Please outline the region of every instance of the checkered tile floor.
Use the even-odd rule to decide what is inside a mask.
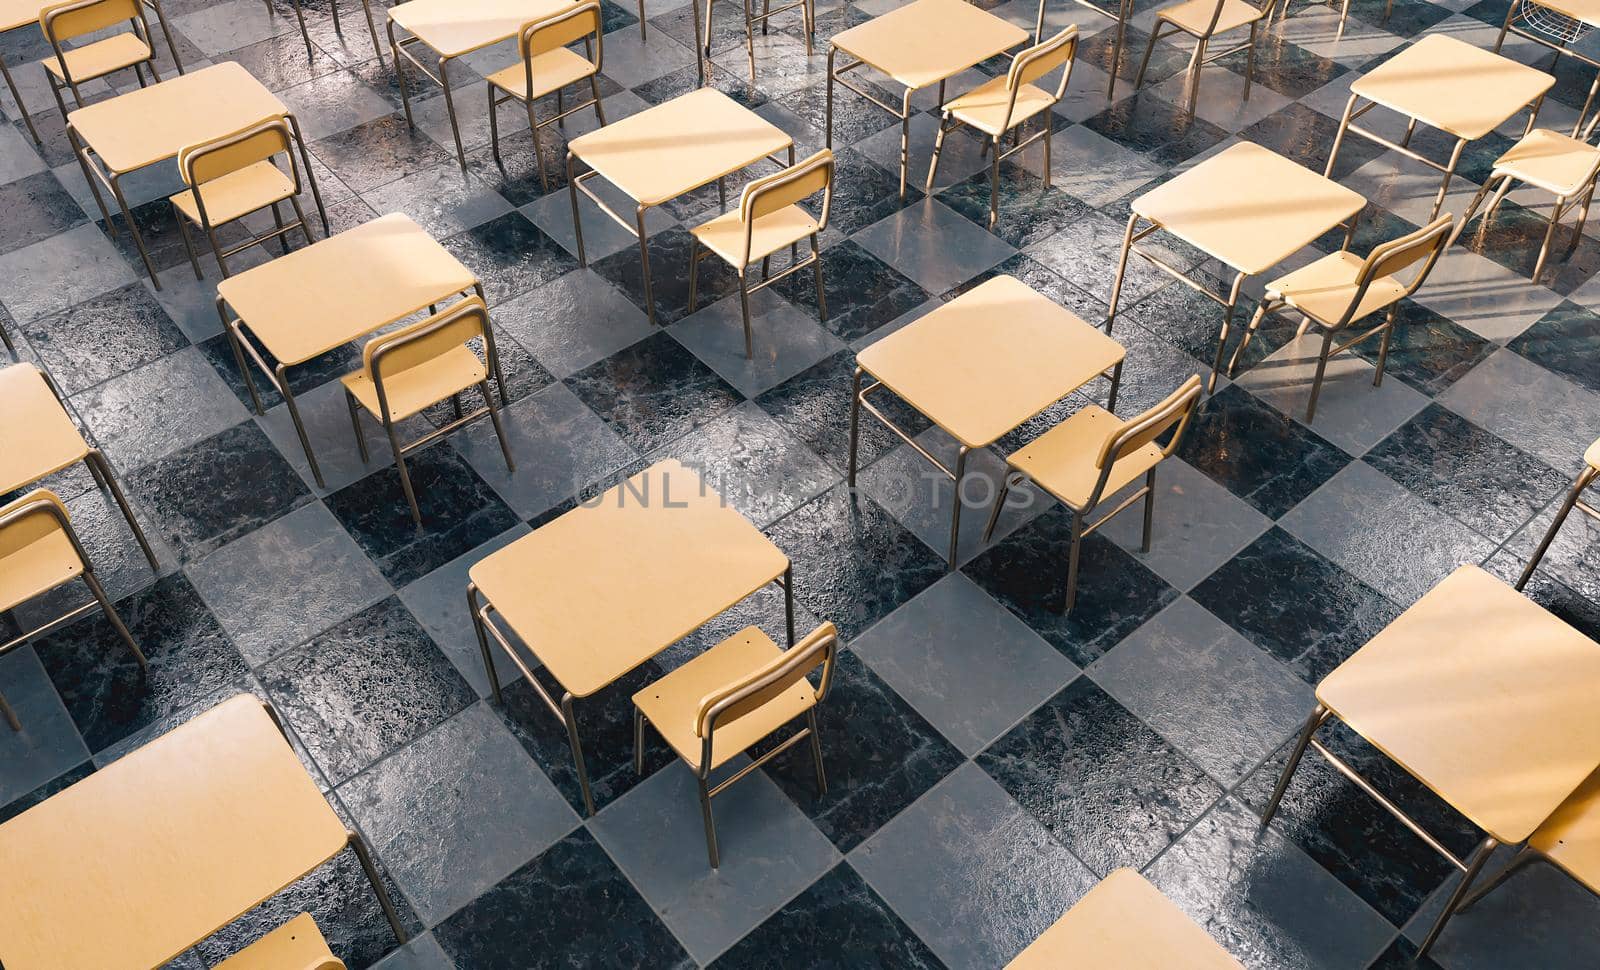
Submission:
[[[333,378],[357,352],[294,377],[330,487],[314,488],[281,402],[253,417],[211,304],[214,279],[192,280],[166,202],[174,171],[139,176],[130,186],[167,289],[142,280],[126,236],[104,232],[36,67],[19,69],[47,144],[36,151],[9,101],[0,135],[0,302],[23,351],[59,381],[78,420],[112,460],[161,549],[162,575],[151,576],[120,519],[82,473],[56,481],[152,664],[146,684],[96,617],[0,659],[0,680],[27,730],[0,733],[0,815],[10,816],[237,690],[270,697],[338,809],[369,838],[418,936],[398,953],[353,861],[324,868],[177,963],[205,967],[299,909],[310,909],[352,967],[704,966],[999,966],[1112,867],[1137,866],[1250,967],[1399,967],[1454,878],[1448,866],[1313,755],[1298,774],[1279,819],[1258,839],[1255,820],[1316,680],[1461,561],[1514,577],[1600,423],[1600,219],[1542,287],[1527,282],[1549,200],[1518,191],[1490,227],[1472,226],[1405,313],[1382,389],[1364,358],[1336,365],[1313,428],[1297,420],[1306,394],[1291,327],[1272,327],[1239,376],[1208,401],[1180,456],[1161,471],[1154,550],[1139,554],[1136,515],[1088,541],[1077,610],[1059,616],[1067,517],[1040,501],[1007,513],[995,543],[980,548],[981,515],[970,515],[959,572],[942,566],[950,490],[889,434],[868,430],[859,496],[842,484],[852,352],[994,273],[1014,273],[1091,320],[1103,317],[1129,199],[1236,139],[1251,139],[1320,169],[1353,78],[1415,36],[1437,30],[1489,47],[1507,0],[1403,0],[1385,27],[1379,0],[1356,0],[1342,39],[1329,8],[1301,5],[1262,42],[1256,88],[1242,104],[1242,53],[1206,71],[1197,120],[1177,110],[1185,49],[1160,46],[1144,93],[1104,100],[1109,18],[1051,0],[1051,20],[1080,22],[1089,36],[1055,122],[1053,187],[1042,185],[1037,152],[1005,168],[1000,224],[983,229],[988,183],[975,140],[952,134],[934,193],[896,201],[894,119],[841,91],[836,122],[839,182],[824,257],[831,319],[819,325],[809,276],[791,279],[755,299],[757,358],[746,362],[729,274],[709,272],[710,305],[686,313],[685,228],[717,205],[707,193],[660,211],[653,241],[664,329],[645,321],[636,251],[590,210],[590,268],[578,268],[560,164],[542,190],[527,132],[508,124],[507,172],[492,162],[480,82],[460,86],[471,172],[458,174],[439,92],[421,99],[414,134],[350,4],[341,39],[321,3],[308,10],[317,51],[310,63],[286,5],[270,17],[258,0],[166,0],[189,64],[235,59],[281,94],[305,127],[337,229],[395,210],[414,216],[485,279],[514,400],[507,418],[519,471],[508,476],[486,424],[449,436],[414,459],[427,530],[413,532],[393,467],[358,460]],[[580,714],[601,812],[584,821],[564,737],[524,682],[492,705],[462,604],[467,565],[572,505],[575,496],[667,455],[695,463],[794,559],[803,623],[832,618],[849,642],[822,726],[831,790],[816,798],[806,760],[781,758],[718,800],[724,867],[707,869],[690,775],[657,745],[642,780],[631,771],[627,698],[636,687],[743,623],[781,624],[781,602],[761,596],[659,658]],[[1534,867],[1452,922],[1432,958],[1450,970],[1600,966],[1600,902],[1548,867]],[[1128,349],[1123,411],[1148,405],[1209,362],[1218,309],[1136,266],[1117,333]],[[760,40],[758,84],[748,86],[734,9],[718,7],[719,85],[813,149],[822,142],[825,51],[806,59],[796,21]],[[654,0],[645,43],[629,6],[606,1],[605,106],[615,119],[690,89],[689,6]],[[1424,219],[1437,177],[1354,140],[1335,174],[1370,199],[1357,249]],[[1600,536],[1574,516],[1529,592],[1592,635],[1600,634]],[[1337,742],[1459,852],[1476,841],[1470,827],[1355,739]],[[1517,130],[1472,145],[1450,204],[1458,212]],[[1542,120],[1568,126],[1591,78],[1564,65]],[[894,5],[871,1],[819,10],[819,40]],[[912,124],[914,182],[924,173],[936,119],[925,111]],[[30,30],[3,39],[11,64],[44,54]],[[1011,449],[1083,402],[1074,398],[1000,444]],[[996,11],[1032,28],[1032,0],[1009,0]],[[1547,66],[1546,51],[1512,42],[1510,55]],[[1136,56],[1152,20],[1142,9],[1129,35]],[[18,612],[25,623],[63,604],[56,597]],[[498,49],[470,59],[480,71],[514,56]],[[989,477],[1000,469],[999,448],[974,462]],[[953,445],[919,425],[935,453]]]

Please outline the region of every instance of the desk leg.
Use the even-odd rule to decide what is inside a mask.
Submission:
[[[1478,846],[1468,861],[1464,874],[1423,941],[1419,946],[1414,960],[1420,961],[1426,954],[1442,932],[1446,924],[1463,902],[1473,882],[1499,844],[1494,837],[1486,837]]]
[[[409,98],[409,94],[398,43],[395,36],[395,23],[391,17],[386,22],[386,31],[389,41],[391,55],[393,59],[397,85],[401,94],[403,107],[409,128],[415,130],[415,122]]]
[[[286,374],[286,367],[280,363],[275,370],[279,390],[284,400],[312,472],[315,483],[320,488],[326,488],[325,482],[313,452]]]
[[[1134,234],[1135,227],[1139,217],[1135,214],[1129,217],[1120,253],[1118,267],[1112,290],[1108,316],[1105,323],[1105,332],[1110,336],[1120,300],[1120,293],[1124,280]]]
[[[1331,178],[1337,158],[1359,97],[1353,93],[1349,98],[1333,143],[1328,160],[1323,174],[1325,178]]]
[[[830,41],[829,48],[826,59],[826,70],[827,76],[825,106],[825,147],[832,149],[832,126],[835,72],[834,67],[836,49]]]
[[[109,180],[112,192],[120,208],[130,234],[135,244],[136,248],[156,290],[162,289],[157,273],[124,195],[120,187],[120,175],[113,174]]]
[[[1510,3],[1507,14],[1492,49],[1494,53],[1499,54],[1512,22],[1521,7],[1521,3]]]
[[[706,26],[702,30],[700,12],[695,6],[691,5],[691,17],[694,34],[695,50],[698,86],[704,86],[706,82],[706,60],[708,60],[706,49],[709,45],[709,24],[711,13],[710,7],[713,0],[706,0],[706,10],[705,14]],[[641,17],[641,28],[644,22]]]
[[[467,589],[467,602],[474,629],[478,642],[487,677],[495,703],[503,705],[502,687],[497,673],[480,612],[479,593],[475,584],[469,582]]]
[[[648,317],[651,324],[658,324],[649,258],[648,241],[645,224],[646,207],[639,204],[636,208],[636,218],[637,232],[641,255],[641,267]]]
[[[794,600],[794,585],[792,564],[786,567],[782,581],[785,593],[786,626],[787,646],[792,648],[796,640]]]
[[[308,61],[314,61],[314,52],[308,29],[304,18],[301,0],[293,0],[293,7],[301,34],[307,51]]]
[[[1443,204],[1463,151],[1467,144],[1467,139],[1458,139],[1445,170],[1442,181],[1429,217],[1430,221],[1438,216]]]
[[[324,231],[324,239],[332,234],[327,214],[311,164],[311,159],[306,146],[306,142],[296,116],[292,112],[285,115],[292,129],[306,173],[306,180],[310,188]],[[307,233],[308,243],[312,240]],[[287,246],[287,239],[283,242]]]
[[[181,75],[186,73],[179,52],[160,4],[159,0],[144,0],[148,5],[154,8],[161,30],[177,71]]]
[[[1232,320],[1246,274],[1241,272],[1236,274],[1230,290],[1229,299],[1225,307],[1223,320],[1218,340],[1218,344],[1211,373],[1206,388],[1208,394],[1215,394],[1215,386],[1222,363],[1226,345],[1231,329]]]
[[[258,415],[264,415],[264,410],[252,372],[244,354],[241,344],[242,337],[237,333],[227,319],[224,311],[222,299],[219,295],[217,302],[219,315],[222,319],[223,328],[235,358],[236,364],[245,383],[251,399],[254,411]]]
[[[13,98],[16,103],[30,134],[35,142],[42,145],[42,140],[35,127],[17,88],[7,65],[2,57],[0,57],[0,73],[8,87]]]
[[[959,532],[962,504],[962,482],[964,475],[965,466],[970,449],[963,444],[958,451],[954,469],[953,507],[949,548],[947,560],[950,569],[955,569],[958,561]]]
[[[561,711],[566,728],[587,815],[591,817],[596,813],[589,779],[578,733],[571,692],[565,692],[561,702]]]
[[[1114,91],[1121,62],[1125,36],[1126,23],[1131,14],[1132,0],[1122,0],[1119,4],[1118,21],[1114,38],[1107,90],[1108,101],[1114,97]]]
[[[399,943],[403,945],[408,941],[408,935],[400,920],[392,900],[382,882],[363,839],[359,833],[352,830],[348,832],[349,843],[371,885],[394,935]]]
[[[847,472],[847,483],[850,490],[855,490],[857,474],[859,433],[859,416],[861,404],[861,387],[864,370],[858,365],[854,371],[849,430],[849,446]]]
[[[440,84],[443,90],[455,145],[460,166],[464,173],[467,169],[467,165],[456,112],[448,78],[447,68],[450,58],[440,57],[438,64]]]
[[[573,224],[578,260],[581,268],[587,266],[578,202],[578,195],[575,171],[576,156],[569,151],[567,157],[567,166],[568,188],[573,220]]]
[[[376,56],[381,66],[385,66],[380,42],[371,7],[371,0],[362,0],[366,20]]]
[[[900,117],[901,123],[899,181],[899,198],[904,200],[907,190],[907,176],[909,164],[909,125],[911,117],[910,104],[914,91],[908,88],[903,94]]]

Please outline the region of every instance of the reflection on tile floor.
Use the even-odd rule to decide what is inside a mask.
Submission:
[[[545,132],[547,193],[526,130],[504,126],[505,169],[493,160],[480,96],[461,98],[470,175],[460,176],[441,98],[421,98],[415,132],[357,23],[340,37],[321,4],[305,10],[316,49],[310,64],[291,17],[247,0],[168,2],[175,38],[192,59],[238,60],[298,111],[337,228],[393,210],[411,213],[484,278],[513,400],[504,418],[518,466],[509,473],[486,424],[459,431],[409,458],[428,527],[412,528],[387,445],[374,425],[361,461],[334,380],[357,360],[354,347],[290,374],[328,481],[316,487],[277,394],[256,417],[212,309],[215,279],[189,276],[165,198],[176,173],[163,168],[128,182],[166,288],[144,281],[126,235],[108,238],[33,66],[41,41],[27,30],[0,37],[47,143],[36,149],[7,94],[0,106],[0,326],[64,388],[71,411],[114,464],[163,561],[153,576],[120,517],[80,472],[53,477],[152,665],[145,683],[103,619],[92,616],[0,659],[0,682],[28,729],[0,732],[0,819],[13,815],[236,691],[259,692],[282,710],[298,751],[345,818],[371,843],[418,938],[399,950],[349,859],[310,876],[173,964],[206,967],[294,912],[309,908],[352,968],[999,966],[1112,867],[1137,866],[1251,968],[1395,968],[1407,961],[1452,872],[1337,773],[1309,757],[1264,836],[1254,824],[1314,684],[1459,561],[1514,579],[1600,424],[1600,228],[1554,258],[1545,286],[1526,280],[1548,202],[1525,190],[1466,232],[1416,300],[1403,303],[1382,389],[1371,388],[1375,344],[1330,372],[1315,423],[1303,421],[1306,370],[1289,321],[1271,319],[1158,479],[1155,547],[1141,553],[1137,515],[1087,540],[1077,608],[1060,616],[1068,516],[1044,499],[1009,511],[989,544],[969,513],[957,572],[944,567],[950,487],[875,423],[862,427],[860,491],[844,486],[852,353],[995,273],[1015,274],[1089,320],[1103,317],[1130,199],[1240,136],[1321,169],[1351,82],[1409,39],[1437,30],[1492,44],[1506,0],[1398,0],[1354,0],[1343,35],[1326,5],[1298,3],[1261,43],[1252,100],[1240,103],[1244,54],[1208,67],[1196,118],[1179,109],[1185,48],[1159,43],[1145,91],[1104,99],[1110,19],[1068,4],[1048,16],[1086,30],[1070,93],[1054,120],[1052,185],[1044,186],[1037,149],[1002,164],[998,225],[988,230],[989,162],[966,132],[950,135],[932,193],[922,191],[936,118],[926,95],[911,123],[911,191],[897,197],[898,125],[844,91],[834,108],[838,182],[823,252],[827,320],[808,272],[783,280],[751,301],[757,358],[746,361],[732,274],[715,259],[702,264],[700,307],[687,309],[687,229],[718,204],[704,191],[651,214],[660,329],[644,315],[637,248],[585,210],[590,268],[577,266],[561,159],[566,137],[594,126],[582,113]],[[782,630],[779,600],[758,596],[579,709],[600,814],[585,820],[564,734],[509,665],[503,705],[492,702],[462,598],[468,565],[642,464],[671,455],[698,466],[794,560],[801,625],[831,618],[848,641],[821,725],[830,789],[819,797],[806,750],[787,752],[718,801],[724,868],[707,869],[689,773],[653,740],[642,779],[631,768],[630,692],[747,621]],[[1451,923],[1428,964],[1450,970],[1600,967],[1600,900],[1538,866]],[[818,54],[804,57],[797,16],[779,17],[749,84],[735,16],[717,19],[718,85],[794,135],[802,155],[823,143],[825,37],[895,3],[819,9]],[[1211,360],[1219,316],[1210,302],[1136,264],[1114,333],[1129,349],[1121,409],[1142,407]],[[607,116],[622,117],[694,85],[690,4],[651,0],[649,38],[641,42],[632,4],[605,0]],[[1346,142],[1335,176],[1369,196],[1357,248],[1404,231],[1426,211],[1434,177],[1365,142]],[[1600,635],[1600,532],[1574,516],[1529,592],[1571,622]],[[1332,741],[1459,850],[1475,833],[1369,747],[1342,735]],[[1104,390],[1091,387],[970,461],[979,474]],[[1565,61],[1544,112],[1569,125],[1593,76]],[[1507,138],[1497,134],[1468,152],[1450,204],[1469,199]],[[885,400],[920,444],[944,454],[949,438]],[[1032,29],[1032,4],[983,4]],[[1142,8],[1127,42],[1140,53],[1150,20]],[[1551,70],[1548,53],[1511,44],[1513,54]],[[975,83],[1005,66],[997,59],[953,83]],[[17,611],[24,623],[77,593]]]

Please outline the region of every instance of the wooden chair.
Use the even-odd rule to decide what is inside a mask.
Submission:
[[[128,68],[133,69],[141,87],[146,86],[145,68],[156,82],[161,80],[155,66],[148,21],[142,0],[71,0],[42,9],[40,15],[41,29],[53,55],[41,61],[64,123],[69,114],[61,91],[70,90],[77,107],[85,106],[79,85]],[[133,28],[68,48],[67,41],[108,30],[125,21]]]
[[[182,149],[177,161],[186,189],[170,197],[191,265],[198,280],[203,277],[188,226],[192,223],[204,233],[224,279],[230,274],[224,258],[276,238],[288,252],[287,234],[298,229],[309,244],[314,240],[298,198],[301,191],[301,170],[295,158],[293,132],[286,117],[269,118],[227,135]],[[217,237],[218,228],[270,207],[276,228],[224,250]],[[292,208],[296,219],[286,224],[278,204],[287,201]],[[287,161],[287,172],[274,161],[281,154]]]
[[[756,66],[754,42],[755,26],[759,22],[763,36],[768,33],[768,22],[769,18],[799,7],[802,13],[805,50],[808,58],[812,55],[815,30],[815,17],[814,0],[792,0],[773,9],[770,0],[762,0],[761,13],[754,13],[754,0],[743,0],[743,10],[751,84],[756,84]],[[703,56],[709,73],[712,54],[712,13],[716,0],[705,0],[704,28],[702,33],[704,48],[696,54]]]
[[[737,208],[692,229],[689,275],[689,313],[697,308],[698,268],[702,247],[731,265],[738,274],[747,359],[753,356],[749,295],[809,266],[814,267],[816,292],[821,320],[827,319],[818,235],[828,225],[835,161],[830,149],[824,149],[784,170],[745,184]],[[770,255],[791,246],[791,265],[776,275],[770,275]],[[815,217],[796,203],[820,191],[823,195],[819,216]],[[803,259],[794,258],[796,243],[809,238],[811,254]],[[749,267],[759,260],[763,279],[754,286],[749,285]]]
[[[603,63],[602,13],[598,0],[589,0],[523,25],[518,38],[519,62],[487,76],[487,84],[492,152],[499,166],[505,166],[500,152],[497,107],[511,100],[523,104],[533,137],[542,190],[549,190],[539,129],[552,123],[563,123],[566,116],[592,105],[600,125],[606,124],[597,78]],[[587,80],[591,98],[566,109],[563,96],[564,88]],[[539,121],[533,103],[553,92],[557,95],[557,115]],[[568,46],[582,39],[585,53],[581,55]]]
[[[1583,500],[1583,493],[1600,478],[1600,438],[1587,448],[1584,458],[1585,466],[1579,474],[1543,538],[1528,562],[1515,585],[1516,590],[1522,590],[1545,555],[1549,547],[1570,513],[1575,507],[1596,521],[1600,521],[1600,511]]]
[[[1079,41],[1078,27],[1068,26],[1051,38],[1016,54],[1007,73],[949,101],[943,107],[926,185],[927,192],[932,192],[945,134],[964,124],[988,136],[992,150],[989,226],[994,227],[998,216],[999,167],[1002,160],[1042,140],[1044,147],[1043,181],[1047,188],[1051,181],[1051,160],[1052,108],[1062,99],[1067,88]],[[1021,135],[1023,124],[1043,114],[1042,130],[1022,141]],[[1058,68],[1062,71],[1053,91],[1044,90],[1033,83]],[[1004,135],[1014,132],[1013,147],[1003,153],[1000,148]]]
[[[1306,413],[1307,424],[1313,419],[1329,358],[1381,333],[1382,337],[1373,383],[1381,386],[1398,303],[1420,288],[1452,237],[1453,217],[1446,212],[1425,227],[1376,246],[1364,259],[1343,249],[1268,283],[1265,296],[1230,362],[1230,377],[1265,315],[1287,309],[1298,311],[1304,318],[1297,334],[1304,335],[1313,323],[1321,329],[1322,341]],[[1355,323],[1380,311],[1385,311],[1383,323],[1335,346],[1334,341]],[[1408,283],[1399,279],[1399,275],[1420,261],[1423,266]]]
[[[711,806],[712,797],[800,741],[810,738],[819,793],[827,791],[815,710],[829,692],[838,644],[837,629],[826,621],[793,646],[782,650],[759,628],[751,626],[722,641],[635,695],[635,771],[643,771],[643,729],[649,722],[696,774],[711,867],[719,867],[719,853]],[[711,772],[803,715],[808,724],[715,786],[707,787]],[[820,682],[814,685],[808,676],[820,667]]]
[[[1006,458],[1011,469],[994,502],[982,541],[988,543],[1011,488],[1029,480],[1062,502],[1073,514],[1065,598],[1062,613],[1070,612],[1075,602],[1081,540],[1119,513],[1144,498],[1144,529],[1141,549],[1148,553],[1151,542],[1155,473],[1158,465],[1177,449],[1202,392],[1200,378],[1195,374],[1165,399],[1142,414],[1125,421],[1097,405],[1089,405]],[[1105,515],[1086,526],[1086,518],[1107,497],[1113,495],[1143,475],[1145,484]],[[1164,445],[1157,440],[1171,430],[1171,434]]]
[[[403,455],[487,414],[491,420],[509,470],[514,471],[514,464],[487,377],[491,370],[498,372],[498,355],[485,304],[478,297],[469,297],[445,310],[375,337],[364,346],[362,368],[341,378],[358,449],[364,462],[371,460],[361,431],[358,405],[379,419],[390,441],[403,489],[415,524],[422,526],[420,511]],[[396,424],[447,398],[453,404],[454,420],[403,446],[398,440]],[[464,415],[459,393],[476,386],[485,406]],[[480,337],[486,358],[480,359],[468,342]]]
[[[34,637],[98,607],[146,671],[149,665],[107,596],[76,533],[63,502],[49,489],[36,489],[0,508],[0,614],[81,576],[95,600],[0,645],[0,655],[10,651]],[[14,731],[22,729],[16,714],[1,695],[0,712]]]
[[[214,970],[346,970],[346,964],[333,954],[311,914],[301,913],[218,964]]]
[[[1248,100],[1253,81],[1256,41],[1260,23],[1270,12],[1277,0],[1265,0],[1260,7],[1243,0],[1182,0],[1157,12],[1157,19],[1135,77],[1135,91],[1141,87],[1155,45],[1165,30],[1167,36],[1181,32],[1195,37],[1195,47],[1188,66],[1188,110],[1192,115],[1197,105],[1201,74],[1205,64],[1243,49],[1248,50],[1243,99]],[[1246,26],[1250,27],[1250,37],[1247,44],[1208,54],[1207,46],[1216,35],[1240,29]]]
[[[1465,213],[1460,226],[1463,230],[1498,179],[1491,203],[1483,218],[1484,227],[1492,220],[1500,204],[1514,183],[1520,181],[1554,194],[1555,201],[1530,280],[1537,283],[1547,261],[1556,227],[1563,216],[1574,208],[1579,208],[1579,216],[1573,231],[1571,248],[1575,248],[1582,236],[1600,169],[1600,149],[1588,143],[1599,115],[1582,132],[1569,135],[1546,129],[1533,129],[1497,159],[1491,172]]]

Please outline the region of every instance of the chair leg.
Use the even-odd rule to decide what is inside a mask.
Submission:
[[[529,100],[525,104],[527,114],[535,149],[536,159],[539,169],[542,191],[549,192],[548,177],[545,167],[544,153],[539,133],[533,102]]]
[[[362,462],[366,464],[370,462],[370,458],[360,424],[358,404],[356,398],[346,389],[345,397],[354,435]]]
[[[939,121],[928,174],[925,187],[925,191],[930,194],[932,193],[941,156],[943,142],[947,133],[946,125],[949,119],[949,115],[943,115]]]
[[[1142,57],[1134,79],[1136,92],[1141,88],[1149,62],[1153,53],[1153,48],[1160,35],[1160,24],[1158,23],[1151,33],[1147,43],[1147,47]]]
[[[739,271],[739,285],[741,301],[741,311],[744,331],[745,345],[745,354],[747,359],[753,359],[753,340],[749,301],[749,290],[744,268]]]
[[[1204,64],[1205,51],[1208,45],[1207,38],[1202,38],[1197,41],[1190,63],[1188,85],[1188,112],[1191,116],[1196,112],[1197,108],[1199,87]]]
[[[719,868],[719,854],[710,798],[705,778],[697,778],[699,798],[702,812],[709,859],[711,868],[715,869]]]
[[[691,234],[690,244],[691,248],[689,256],[689,290],[687,312],[691,314],[696,311],[698,302],[698,264],[700,260],[698,249],[698,239]]]
[[[820,255],[818,235],[814,233],[810,238],[813,261],[816,294],[819,312],[819,322],[827,323],[828,315],[823,275],[823,268]]]
[[[1256,59],[1256,52],[1258,32],[1260,21],[1252,22],[1247,57],[1247,71],[1245,77],[1245,83],[1243,91],[1242,100],[1247,101],[1250,96]]]
[[[505,164],[500,150],[496,101],[494,84],[486,82],[487,100],[491,139],[491,149],[492,155],[498,167],[504,170]],[[535,139],[538,133],[535,131]]]
[[[990,541],[1013,483],[1013,475],[1008,472],[1002,476],[1002,485],[992,505],[991,511],[982,538],[983,545]]]
[[[646,40],[646,19],[645,0],[638,0],[638,18],[641,37],[641,41]]]
[[[1395,326],[1396,306],[1391,306],[1387,312],[1384,327],[1384,332],[1380,345],[1378,360],[1376,365],[1373,383],[1375,387],[1381,386],[1385,370],[1391,340]]]
[[[1288,785],[1314,734],[1331,715],[1331,711],[1319,704],[1308,718],[1280,775],[1272,795],[1261,817],[1260,831],[1264,832],[1277,811]]]
[[[995,136],[993,146],[993,153],[991,159],[991,187],[989,211],[988,228],[992,230],[996,225],[998,217],[998,188],[1001,157],[1001,136]]]
[[[747,47],[750,75],[750,82],[753,86],[756,82],[756,69],[754,43],[754,33],[752,15],[751,0],[744,0],[744,10],[747,41]],[[709,46],[710,40],[708,35],[707,40]]]
[[[203,275],[193,243],[192,237],[188,227],[186,218],[174,208],[174,217],[179,227],[185,250],[197,280],[203,280]]]
[[[1514,586],[1519,591],[1523,590],[1532,574],[1543,558],[1557,533],[1585,490],[1600,476],[1600,472],[1591,467],[1585,467],[1569,490],[1545,535],[1537,547]]]
[[[154,552],[145,534],[103,455],[98,449],[91,449],[84,460],[92,466],[98,466],[101,477],[128,524],[136,540],[150,565],[153,572],[159,574],[159,564]]]
[[[603,127],[607,124],[603,108],[603,100],[599,91],[597,81],[597,74],[591,74],[589,78],[594,109],[599,125]]]
[[[20,732],[21,728],[20,722],[14,710],[6,700],[3,694],[0,694],[0,716],[3,716],[10,727],[15,732]]]
[[[819,798],[825,795],[827,791],[827,784],[823,761],[819,730],[815,707],[807,711],[807,716]]]
[[[147,672],[149,667],[148,661],[110,601],[104,589],[91,570],[86,569],[82,575],[86,584],[97,601],[106,617],[134,655],[142,670]]]
[[[515,466],[511,453],[508,440],[504,432],[499,410],[490,392],[487,380],[478,383],[478,389],[483,399],[490,416],[492,426],[499,442],[509,473],[515,474]]]
[[[1047,110],[1043,116],[1044,135],[1043,140],[1043,148],[1044,162],[1042,174],[1042,181],[1046,189],[1051,188],[1052,170],[1052,143],[1053,139],[1052,120]]]
[[[1075,603],[1079,569],[1081,545],[1083,536],[1084,515],[1081,511],[1073,515],[1067,583],[1062,611],[1063,615],[1070,613]]]
[[[1541,855],[1529,846],[1523,845],[1508,863],[1464,897],[1456,908],[1458,913],[1468,908],[1500,885],[1518,870],[1540,859]]]
[[[1551,245],[1558,221],[1558,217],[1566,200],[1564,196],[1557,196],[1535,264],[1530,281],[1537,284],[1547,261]]]
[[[1324,337],[1323,344],[1319,355],[1307,408],[1306,417],[1306,424],[1311,424],[1314,419],[1314,414],[1324,379],[1326,367],[1330,353],[1332,337],[1331,333]]]
[[[385,428],[390,441],[403,490],[408,503],[413,520],[418,529],[422,529],[422,521],[420,515],[420,511],[398,439],[392,426],[386,423]]]
[[[1420,962],[1441,934],[1446,924],[1460,906],[1467,894],[1473,881],[1480,872],[1499,843],[1496,839],[1490,837],[1484,839],[1474,852],[1458,885],[1451,895],[1440,914],[1419,947],[1413,960]]]
[[[217,237],[215,229],[207,219],[202,222],[202,227],[206,235],[219,269],[222,278],[226,279],[229,275],[225,262],[222,247]]]
[[[634,717],[634,767],[637,776],[642,776],[644,767],[643,762],[643,734],[645,717],[642,711],[635,706]]]
[[[273,202],[270,207],[277,232],[277,238],[282,254],[286,255],[290,252],[285,225],[279,203]]]
[[[1151,549],[1153,526],[1153,505],[1155,497],[1156,469],[1152,468],[1147,474],[1145,484],[1146,492],[1144,504],[1143,529],[1141,548],[1142,553],[1148,554]]]
[[[297,196],[290,196],[289,202],[295,213],[303,235],[308,245],[315,242],[310,226]]]

